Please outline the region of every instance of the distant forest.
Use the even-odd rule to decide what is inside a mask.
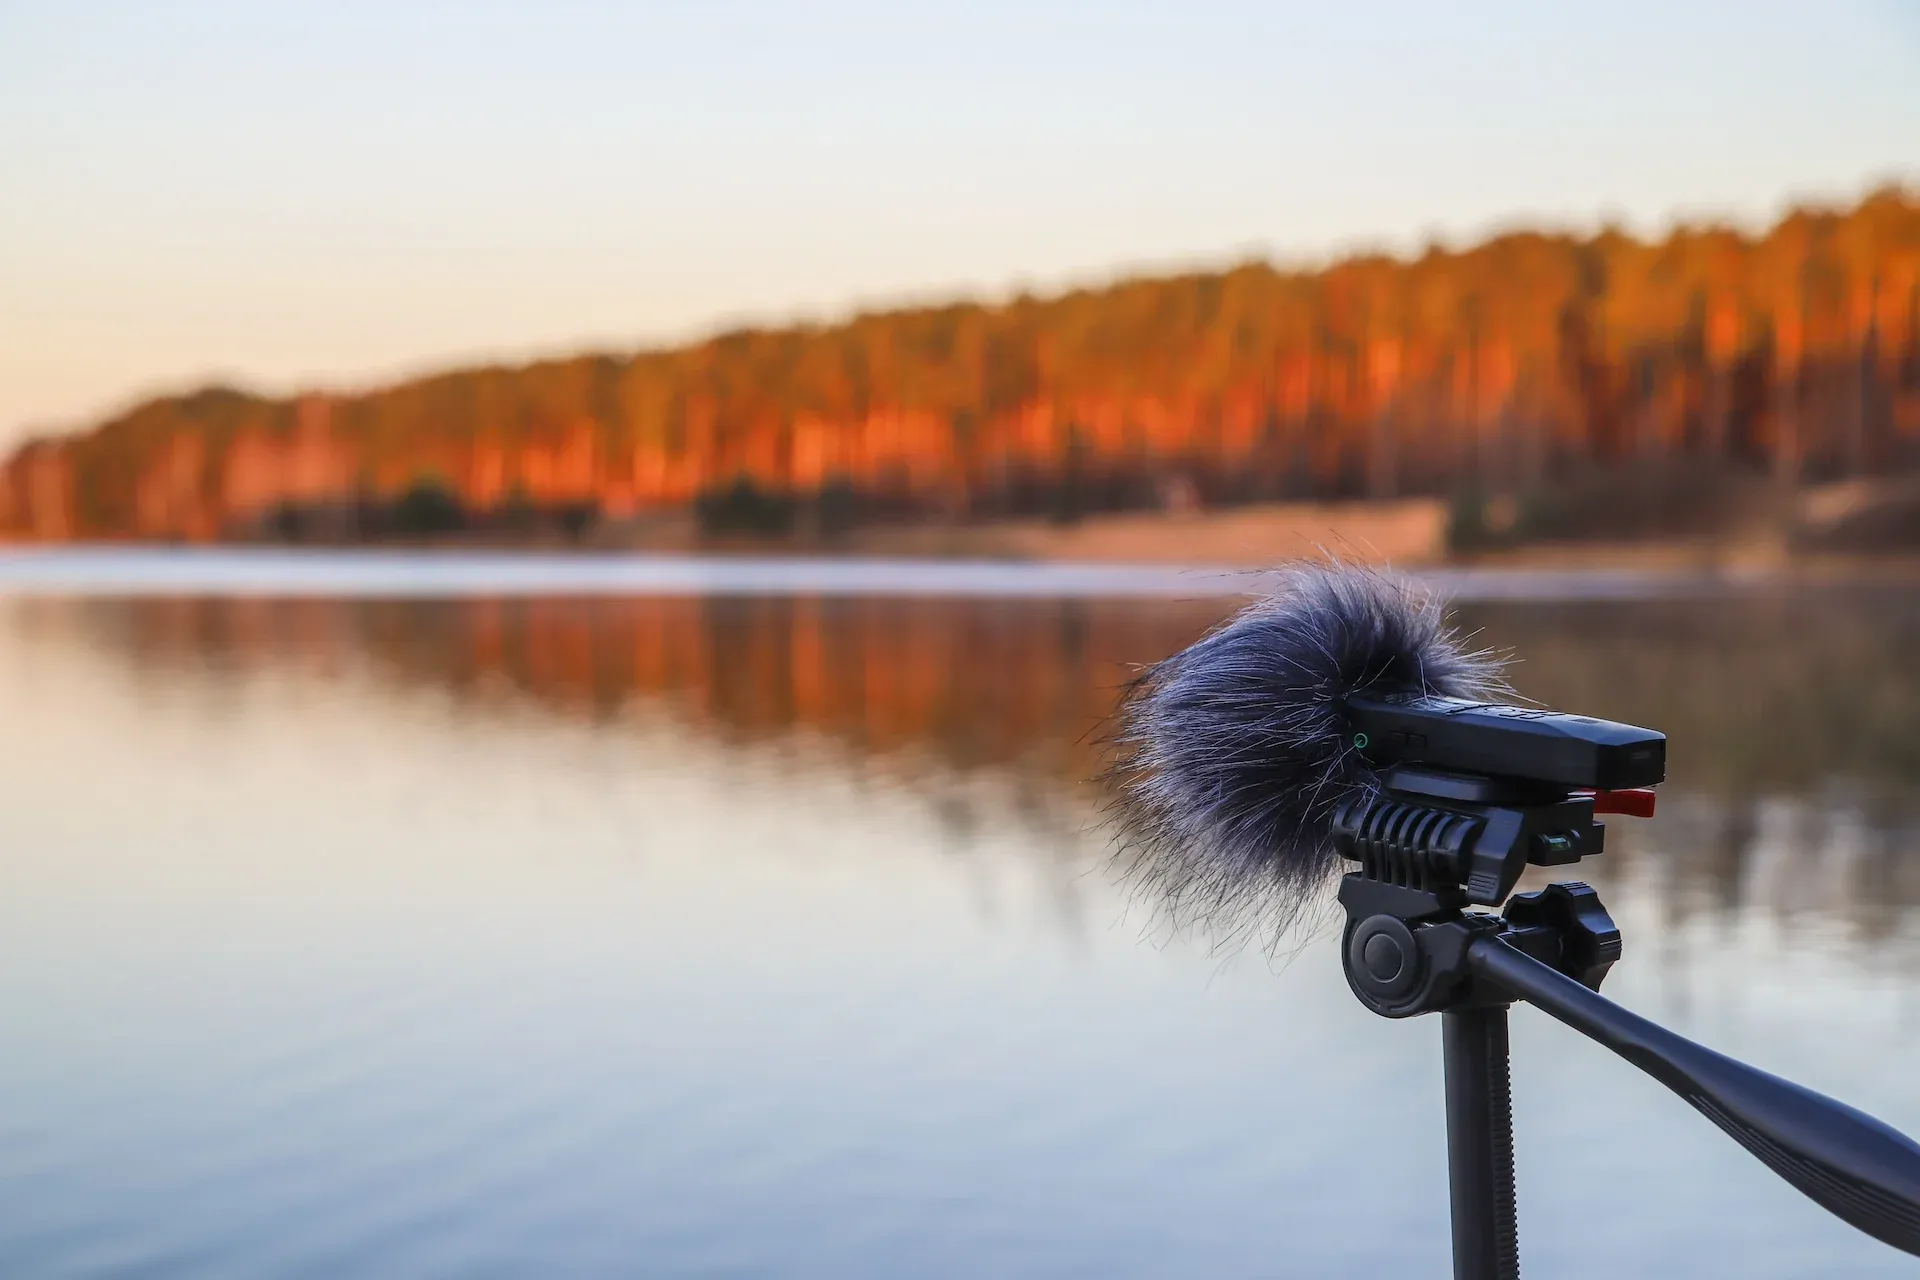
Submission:
[[[1783,483],[1920,468],[1920,192],[1890,188],[1847,210],[1797,209],[1758,239],[1724,227],[1683,228],[1652,244],[1611,229],[1589,238],[1521,232],[1410,259],[1361,255],[1312,272],[1258,263],[990,305],[967,303],[864,314],[843,323],[728,332],[686,347],[453,371],[362,393],[266,398],[222,387],[152,401],[83,432],[25,442],[0,469],[0,535],[24,540],[358,540],[449,535],[562,536],[665,514],[691,515],[710,534],[824,534],[882,521],[965,521],[1278,500],[1529,493],[1590,472],[1768,475]]]

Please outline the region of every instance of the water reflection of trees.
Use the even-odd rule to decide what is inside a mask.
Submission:
[[[611,720],[641,707],[724,744],[835,740],[852,762],[927,761],[936,784],[991,771],[1061,793],[1098,772],[1097,730],[1133,666],[1176,650],[1223,614],[1226,602],[753,598],[414,601],[126,600],[37,607],[34,620],[77,622],[92,640],[143,669],[370,668],[385,680],[443,691],[464,706],[510,697],[571,717]],[[1756,906],[1785,913],[1838,911],[1871,934],[1899,928],[1920,895],[1920,663],[1920,597],[1806,591],[1682,601],[1481,605],[1462,610],[1462,622],[1523,655],[1515,682],[1539,701],[1662,728],[1673,738],[1663,817],[1645,828],[1623,824],[1614,842],[1613,875],[1636,868],[1658,879],[1667,908],[1680,913]]]
[[[1105,716],[1134,664],[1163,655],[1191,640],[1221,615],[1221,605],[1086,601],[757,598],[515,599],[457,601],[164,599],[78,603],[88,634],[145,668],[269,666],[294,662],[319,670],[368,665],[388,678],[478,701],[508,693],[573,717],[610,718],[644,703],[724,741],[779,738],[799,729],[826,735],[869,757],[914,751],[957,769],[1015,765],[1061,779],[1084,779],[1097,771],[1098,746],[1089,730]]]

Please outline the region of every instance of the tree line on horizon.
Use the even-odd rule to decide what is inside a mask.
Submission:
[[[1682,227],[1655,243],[1609,229],[1588,237],[1520,231],[1410,259],[1364,254],[1312,271],[1256,263],[990,304],[962,303],[861,314],[843,323],[738,330],[680,347],[451,371],[361,393],[267,398],[224,387],[152,400],[83,432],[27,441],[0,467],[0,535],[29,540],[373,539],[483,530],[505,538],[690,512],[711,533],[832,532],[873,521],[1053,516],[1174,505],[1526,492],[1598,468],[1766,474],[1783,484],[1920,467],[1920,193],[1892,186],[1847,209],[1798,208],[1758,237],[1720,226]]]

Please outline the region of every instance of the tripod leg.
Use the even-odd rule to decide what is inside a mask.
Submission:
[[[1507,1014],[1506,1006],[1444,1012],[1443,1029],[1454,1270],[1455,1280],[1518,1280],[1517,1227],[1515,1205]]]

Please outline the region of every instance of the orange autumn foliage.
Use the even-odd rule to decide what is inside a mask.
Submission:
[[[362,393],[271,399],[222,388],[151,401],[85,432],[23,444],[0,471],[0,534],[32,540],[269,537],[277,515],[388,503],[429,480],[467,512],[563,510],[614,520],[739,489],[800,501],[844,493],[868,516],[965,518],[1159,505],[1175,494],[1213,505],[1282,497],[1378,497],[1524,487],[1593,461],[1687,459],[1801,477],[1879,472],[1920,463],[1920,194],[1888,188],[1848,210],[1797,210],[1759,238],[1722,228],[1682,228],[1653,244],[1611,230],[1590,238],[1520,232],[1410,260],[1370,255],[1303,272],[1256,264],[989,305],[959,304],[860,315],[842,324],[731,332],[687,347],[455,371]]]

